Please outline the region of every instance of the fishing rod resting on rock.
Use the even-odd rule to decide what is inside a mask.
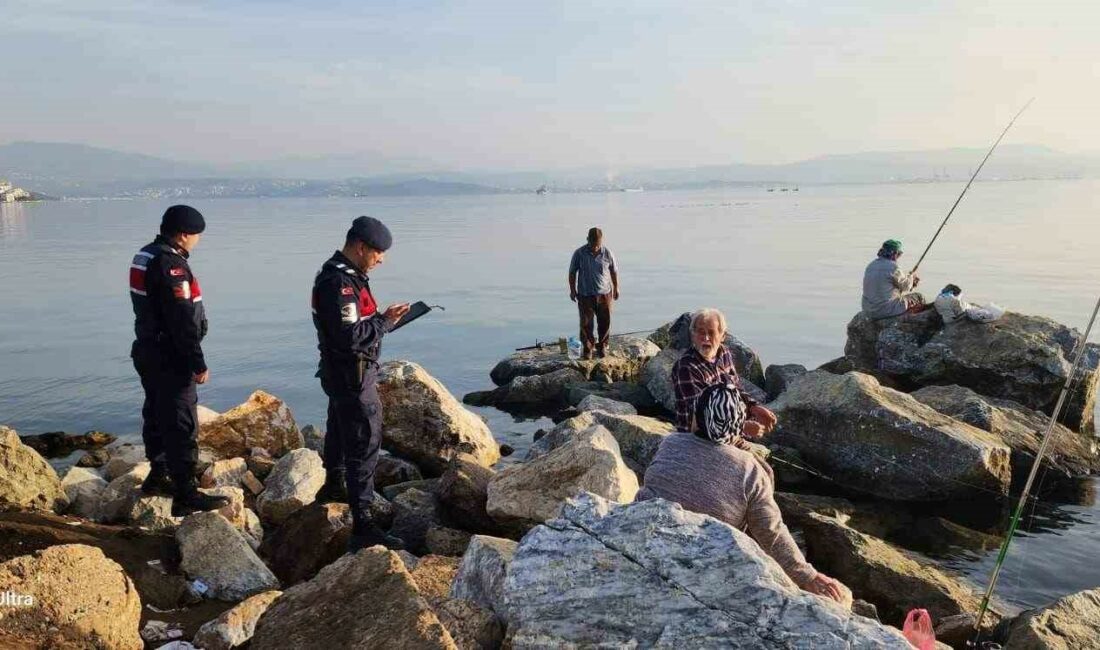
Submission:
[[[1100,308],[1100,298],[1098,298],[1084,334],[1078,344],[1074,360],[1046,427],[1042,440],[1002,544],[990,578],[990,582],[982,600],[975,624],[975,645],[981,633],[981,625],[988,608],[1004,561],[1010,544],[1016,531],[1027,502],[1028,496],[1048,447],[1053,437],[1053,430],[1069,393],[1070,387],[1077,375],[1081,362],[1085,355],[1088,339]]]
[[[955,210],[983,167],[1003,138],[1011,128],[1017,119],[1030,105],[1034,100],[1034,96],[1026,103],[1009,123],[994,143],[981,162],[956,200],[926,248],[917,261],[910,273],[915,273],[923,260],[940,234]]]

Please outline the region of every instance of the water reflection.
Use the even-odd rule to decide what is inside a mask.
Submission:
[[[0,202],[0,244],[10,240],[17,240],[27,238],[27,211],[24,203],[8,203]]]

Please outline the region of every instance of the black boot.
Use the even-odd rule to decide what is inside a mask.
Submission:
[[[172,496],[174,487],[165,465],[161,463],[152,463],[150,471],[140,488],[142,493],[147,495],[166,496]]]
[[[181,487],[177,490],[173,500],[171,512],[173,517],[183,517],[195,512],[217,510],[230,504],[230,500],[222,496],[211,496],[198,491],[197,482],[193,477],[189,480],[183,483]]]
[[[371,523],[366,526],[364,531],[354,532],[349,539],[348,548],[348,553],[353,554],[364,548],[380,544],[392,550],[403,550],[405,547],[403,540],[386,532],[373,523]]]
[[[348,495],[346,485],[346,472],[343,470],[333,470],[326,473],[325,483],[317,494],[315,501],[320,504],[333,502],[348,503]]]

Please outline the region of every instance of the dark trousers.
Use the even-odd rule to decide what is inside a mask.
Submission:
[[[370,507],[374,497],[374,476],[382,440],[382,406],[377,390],[377,378],[369,375],[358,390],[338,380],[321,381],[329,399],[328,420],[324,451],[324,465],[327,471],[344,469],[349,503],[353,519],[353,534],[364,532],[371,522]]]
[[[142,411],[143,422],[142,433],[146,456],[151,463],[164,465],[178,488],[193,478],[198,455],[197,387],[190,372],[172,367],[154,354],[135,356],[134,364],[140,378],[145,395]]]
[[[611,321],[612,301],[612,293],[593,296],[578,296],[577,300],[579,315],[580,338],[583,345],[584,352],[589,353],[594,349],[605,351],[608,343]],[[593,323],[594,319],[597,325],[597,334],[593,336]]]

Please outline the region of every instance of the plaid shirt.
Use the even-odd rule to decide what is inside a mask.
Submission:
[[[674,365],[672,371],[672,380],[676,401],[675,405],[676,425],[680,431],[690,432],[696,400],[708,386],[718,383],[732,383],[740,389],[742,384],[734,364],[733,356],[725,345],[719,347],[714,361],[708,361],[702,357],[694,347],[689,348]],[[742,392],[741,394],[748,408],[757,403]]]

